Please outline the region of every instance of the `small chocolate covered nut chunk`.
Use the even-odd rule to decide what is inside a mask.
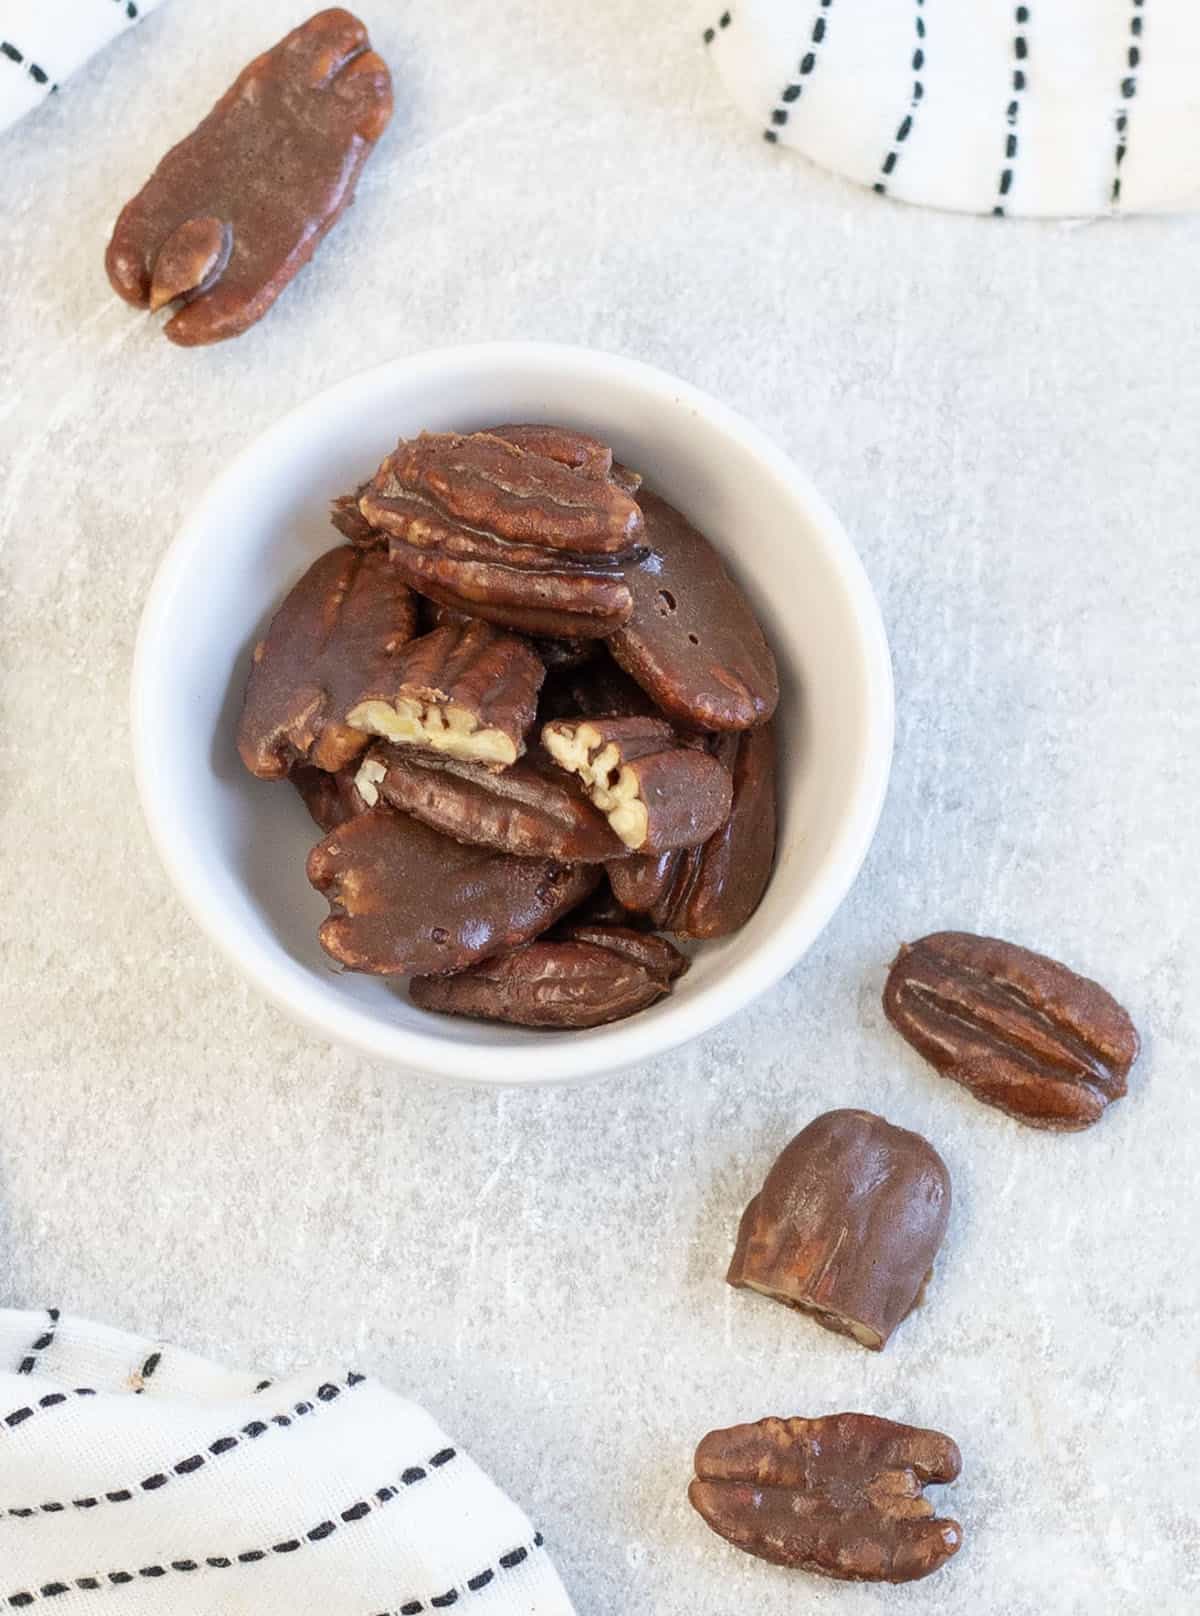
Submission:
[[[370,804],[381,799],[457,840],[522,857],[549,858],[567,863],[599,863],[621,858],[627,851],[575,778],[565,774],[537,748],[510,767],[497,771],[480,765],[424,756],[407,748],[375,746],[363,761],[358,772],[359,791]]]
[[[1052,959],[1002,940],[944,931],[904,947],[891,967],[883,997],[885,1013],[903,1037],[939,1071],[970,1090],[978,1099],[1034,1126],[1061,1131],[1079,1130],[1097,1122],[1109,1104],[1127,1093],[1127,1077],[1139,1051],[1139,1036],[1127,1012],[1100,985]]]
[[[410,642],[389,668],[387,678],[362,689],[346,717],[351,728],[403,745],[501,769],[513,764],[525,749],[525,735],[534,721],[545,665],[525,641],[479,620],[460,625],[448,624]]]
[[[320,557],[295,585],[278,610],[265,637],[255,649],[238,732],[238,749],[247,768],[260,778],[282,778],[300,761],[334,772],[354,760],[369,744],[369,735],[347,724],[347,711],[363,689],[385,681],[416,626],[415,597],[389,567],[385,554],[343,546]]]
[[[264,315],[353,199],[359,173],[392,116],[392,87],[386,63],[370,49],[366,27],[347,10],[331,9],[316,14],[247,66],[195,130],[167,153],[143,188],[119,215],[107,252],[106,269],[114,290],[129,303],[155,310],[179,298],[183,304],[165,326],[166,336],[182,345],[206,344],[236,336]]]
[[[519,859],[455,842],[408,816],[380,805],[344,823],[314,847],[308,858],[308,880],[327,898],[332,912],[321,926],[319,938],[326,951],[347,968],[378,975],[460,971],[483,958],[536,937],[568,913],[598,884],[599,872],[595,866],[564,866],[549,860]]]
[[[334,774],[309,765],[299,763],[290,772],[288,778],[301,797],[313,820],[325,834],[367,809],[370,804],[360,795],[356,783],[357,766],[352,764]]]
[[[857,1412],[813,1418],[769,1419],[709,1433],[697,1448],[689,1500],[711,1529],[742,1550],[771,1563],[845,1581],[905,1583],[936,1572],[961,1546],[963,1531],[956,1520],[937,1517],[922,1488],[956,1480],[962,1461],[957,1445],[946,1435]]]
[[[678,741],[670,725],[657,718],[595,718],[579,722],[557,720],[543,726],[542,744],[561,768],[577,774],[628,850],[652,854],[702,843],[728,819],[733,787],[728,771],[705,750]]]
[[[652,970],[620,950],[582,942],[541,940],[484,962],[468,971],[452,976],[414,978],[409,993],[419,1007],[451,1014],[540,1028],[577,1029],[599,1026],[630,1016],[662,998],[670,986],[660,971]]]
[[[861,1110],[836,1110],[815,1119],[784,1149],[743,1216],[727,1283],[755,1291],[811,1314],[823,1327],[850,1336],[871,1350],[881,1350],[893,1331],[918,1302],[946,1229],[952,1199],[949,1173],[937,1152],[920,1136]]]
[[[634,603],[630,617],[608,641],[612,654],[668,717],[699,730],[746,730],[769,720],[777,704],[779,691],[775,660],[747,598],[727,572],[716,550],[678,511],[654,494],[638,495],[645,521],[644,541],[650,552],[642,562],[624,569]]]

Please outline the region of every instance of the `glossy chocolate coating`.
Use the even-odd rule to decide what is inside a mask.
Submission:
[[[313,820],[325,834],[364,811],[369,806],[359,793],[355,782],[358,765],[352,764],[334,773],[328,772],[306,764],[297,764],[290,772],[288,778],[303,800]]]
[[[782,1152],[743,1216],[727,1281],[736,1288],[750,1288],[809,1313],[826,1328],[849,1335],[873,1350],[882,1350],[892,1332],[917,1303],[945,1233],[951,1205],[950,1177],[942,1159],[925,1139],[864,1110],[836,1110],[816,1118]]]
[[[420,1008],[525,1026],[569,1030],[598,1026],[630,1016],[662,998],[669,988],[662,975],[613,949],[572,941],[539,941],[479,964],[469,971],[449,977],[416,977],[410,985],[411,998]]]
[[[602,863],[622,857],[627,852],[601,813],[590,803],[579,782],[559,769],[537,748],[509,768],[496,772],[471,764],[406,755],[401,749],[382,745],[373,749],[366,761],[368,776],[386,770],[375,784],[384,801],[457,840],[522,857],[548,858],[568,863]]]
[[[333,772],[364,751],[371,737],[347,725],[346,714],[365,688],[383,680],[412,635],[416,620],[415,597],[389,567],[385,553],[342,546],[319,557],[287,595],[254,653],[238,733],[238,749],[248,770],[262,778],[283,778],[296,763],[306,761]]]
[[[707,840],[694,866],[680,886],[669,929],[701,941],[729,935],[745,925],[759,905],[771,878],[776,848],[776,740],[773,722],[753,730],[719,737],[714,744],[715,754],[732,772],[732,805],[726,823]]]
[[[580,942],[609,949],[638,964],[665,983],[674,982],[688,970],[690,961],[666,938],[620,925],[582,921],[572,918],[555,929],[554,937],[558,940]]]
[[[624,573],[633,597],[632,615],[607,642],[615,659],[647,691],[661,711],[678,722],[702,730],[742,730],[764,723],[773,713],[779,696],[776,662],[746,597],[727,572],[716,550],[677,510],[655,495],[643,491],[638,495],[645,521],[644,542],[650,551],[640,564],[627,566]]]
[[[195,130],[165,155],[148,182],[119,215],[105,258],[113,290],[132,305],[156,307],[179,296],[187,299],[165,327],[168,338],[182,345],[206,344],[236,336],[264,315],[353,199],[359,173],[392,115],[392,88],[387,66],[370,48],[365,26],[347,10],[333,9],[318,13],[248,65]]]
[[[407,816],[380,805],[336,828],[308,855],[308,879],[329,900],[331,913],[319,930],[322,947],[347,968],[380,975],[460,971],[480,960],[538,936],[575,907],[600,880],[596,866],[565,866],[550,860],[519,859],[457,842]]]

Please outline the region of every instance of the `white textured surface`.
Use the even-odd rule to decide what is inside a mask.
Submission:
[[[727,105],[696,38],[666,3],[378,6],[368,20],[398,79],[400,113],[346,220],[263,325],[223,349],[182,353],[109,294],[100,261],[115,210],[249,56],[297,20],[283,0],[168,5],[4,141],[0,366],[3,905],[0,919],[0,1301],[57,1304],[265,1368],[347,1354],[425,1402],[542,1524],[583,1615],[918,1611],[930,1605],[991,1616],[1193,1612],[1200,1601],[1200,1440],[1197,874],[1200,330],[1193,316],[1198,219],[1062,228],[951,218],[894,208],[765,147]],[[862,880],[821,943],[779,991],[701,1046],[605,1088],[504,1098],[424,1090],[311,1040],[250,996],[184,918],[148,850],[136,809],[126,741],[125,691],[139,600],[179,518],[226,457],[294,401],[380,356],[496,335],[582,340],[648,357],[719,393],[774,432],[813,471],[856,535],[893,634],[900,702],[899,752],[883,826]],[[964,1448],[965,1477],[950,1493],[968,1544],[935,1584],[904,1590],[835,1587],[747,1561],[709,1535],[683,1501],[692,1444],[711,1424],[843,1406],[943,1425]],[[862,1102],[933,1137],[955,1175],[956,1213],[930,1301],[879,1358],[721,1284],[737,1215],[775,1149],[819,1109]],[[1020,1129],[933,1076],[886,1028],[877,1002],[885,965],[899,938],[947,924],[998,930],[1087,967],[1126,1000],[1148,1037],[1131,1095],[1089,1136],[1057,1139]]]

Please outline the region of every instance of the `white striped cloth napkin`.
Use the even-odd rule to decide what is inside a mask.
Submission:
[[[325,1369],[271,1381],[231,1372],[180,1350],[58,1314],[0,1310],[0,1542],[0,1611],[78,1612],[93,1616],[420,1616],[453,1607],[464,1616],[572,1616],[572,1606],[533,1526],[426,1412],[358,1373]]]
[[[1076,216],[1200,206],[1200,4],[1195,0],[726,0],[708,0],[700,16],[702,34],[727,87],[769,144],[791,146],[817,163],[900,200],[977,213]]]
[[[156,8],[163,0],[2,0],[0,7],[0,131],[39,104],[102,47]]]

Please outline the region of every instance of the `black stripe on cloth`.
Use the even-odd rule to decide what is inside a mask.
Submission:
[[[284,1539],[266,1546],[233,1553],[181,1558],[142,1567],[53,1581],[34,1589],[19,1590],[0,1599],[0,1609],[23,1609],[76,1590],[93,1591],[97,1588],[123,1586],[143,1580],[156,1580],[172,1574],[184,1574],[258,1564],[277,1556],[289,1555],[327,1540],[346,1526],[352,1525],[385,1507],[402,1494],[403,1487],[384,1485],[368,1499],[360,1500],[333,1517],[321,1521],[294,1537]],[[521,1563],[513,1557],[527,1558],[528,1549],[518,1549],[501,1558],[500,1565]],[[422,1480],[428,1472],[421,1469]]]
[[[711,26],[704,30],[703,39],[705,44],[711,44],[716,37],[718,30],[727,29],[731,24],[733,19],[730,9],[722,13],[715,27]]]
[[[17,1408],[0,1418],[0,1431],[15,1429],[37,1414],[64,1404],[71,1398],[92,1397],[98,1395],[94,1389],[85,1387],[71,1389],[68,1393],[59,1392],[47,1394],[32,1405]]]
[[[494,1566],[485,1567],[462,1583],[438,1595],[421,1599],[410,1599],[394,1610],[379,1612],[376,1616],[422,1616],[426,1612],[448,1608],[457,1604],[463,1592],[472,1593],[480,1592],[497,1580],[497,1576],[515,1569],[527,1561],[532,1553],[545,1545],[542,1533],[537,1533],[529,1545],[518,1546],[499,1557]]]
[[[140,1395],[145,1392],[145,1382],[152,1378],[161,1363],[161,1352],[156,1350],[147,1357],[140,1368],[133,1377],[135,1394]]]
[[[809,34],[809,47],[800,59],[795,76],[784,88],[777,104],[771,115],[771,126],[764,130],[764,139],[771,143],[777,143],[779,129],[788,123],[792,106],[801,98],[808,78],[814,70],[819,60],[820,48],[826,37],[828,22],[828,15],[834,0],[818,0],[818,9]]]
[[[911,66],[914,77],[908,107],[894,135],[892,144],[881,165],[882,178],[874,184],[875,193],[886,194],[887,181],[895,169],[904,146],[910,137],[917,113],[925,93],[923,75],[925,64],[925,47],[926,27],[923,12],[924,0],[916,0],[915,28],[917,41],[912,57]]]
[[[17,65],[23,65],[31,78],[39,85],[45,85],[49,79],[47,72],[35,62],[27,61],[23,52],[10,41],[0,41],[0,54]],[[51,92],[58,90],[57,84],[52,84],[50,88]]]
[[[30,1375],[35,1371],[39,1356],[50,1348],[54,1341],[57,1327],[60,1317],[60,1310],[56,1308],[46,1309],[49,1327],[39,1335],[19,1364],[17,1374]]]
[[[0,1518],[27,1519],[38,1515],[60,1513],[68,1509],[89,1510],[98,1507],[103,1503],[114,1504],[129,1502],[140,1494],[161,1490],[174,1479],[194,1474],[208,1464],[211,1458],[217,1458],[264,1435],[273,1425],[279,1428],[290,1426],[294,1420],[315,1412],[314,1402],[302,1401],[294,1405],[288,1413],[269,1416],[269,1422],[256,1419],[241,1427],[238,1433],[218,1436],[206,1448],[147,1476],[134,1486],[109,1490],[101,1496],[85,1496],[65,1502],[44,1502],[34,1506],[0,1508]],[[363,1382],[362,1375],[350,1374],[343,1386],[323,1383],[315,1395],[320,1402],[328,1404]],[[445,1449],[428,1462],[436,1466],[455,1456],[453,1449]],[[414,1479],[423,1479],[425,1472],[421,1471]]]
[[[1029,52],[1027,25],[1030,19],[1030,6],[1019,3],[1014,10],[1015,30],[1013,43],[1014,65],[1012,76],[1011,97],[1006,109],[1008,131],[1005,142],[1005,164],[1001,171],[998,187],[998,199],[992,211],[994,216],[1004,216],[1006,211],[1006,199],[1011,190],[1019,148],[1019,122],[1021,103],[1027,87],[1027,63]]]
[[[1128,147],[1129,111],[1128,104],[1136,96],[1141,55],[1145,5],[1143,0],[1133,0],[1126,59],[1127,71],[1120,84],[1122,103],[1116,115],[1116,139],[1111,197],[1114,208],[1120,203],[1122,184],[1121,169]]]

